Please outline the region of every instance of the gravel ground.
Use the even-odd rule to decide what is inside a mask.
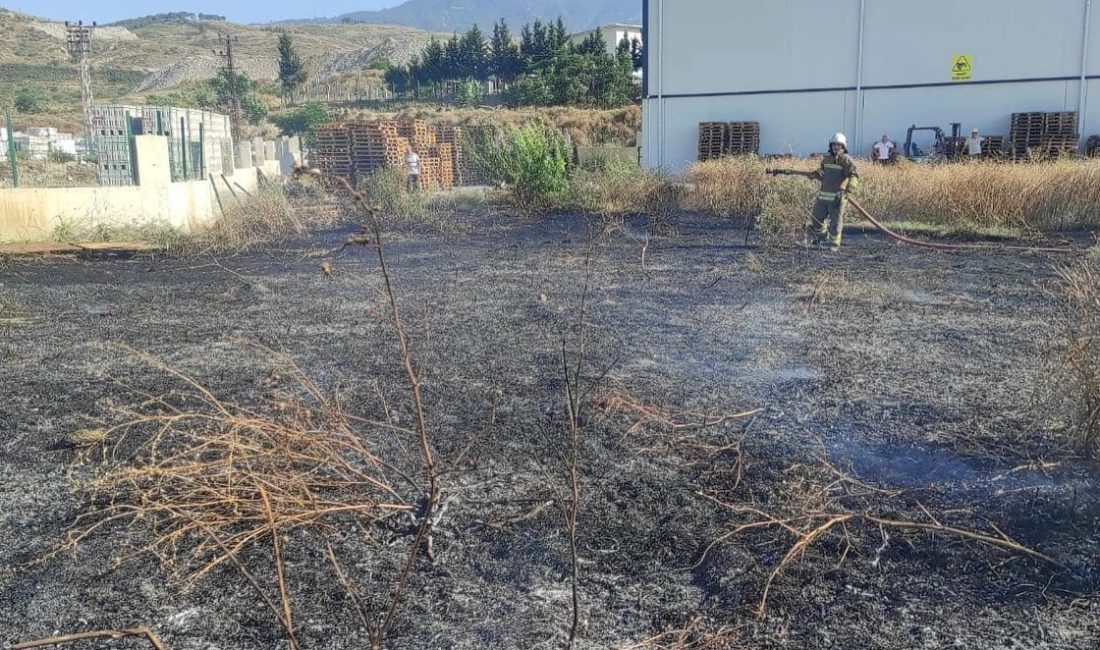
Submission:
[[[741,231],[705,218],[683,217],[674,236],[653,240],[643,269],[634,237],[612,236],[592,257],[585,384],[593,386],[581,449],[582,501],[579,530],[582,613],[578,648],[623,648],[671,627],[740,628],[722,648],[1096,648],[1100,642],[1100,502],[1096,466],[1059,451],[1057,413],[1048,413],[1050,344],[1056,331],[1051,258],[990,252],[947,254],[899,247],[874,236],[854,236],[840,253],[745,248]],[[122,343],[158,356],[236,403],[255,406],[264,397],[270,372],[247,341],[284,351],[354,415],[408,422],[411,412],[391,330],[373,316],[378,274],[370,252],[348,249],[333,256],[333,277],[322,275],[319,261],[347,235],[333,232],[275,250],[234,257],[14,260],[0,261],[0,319],[0,361],[0,643],[79,631],[149,625],[175,650],[286,648],[279,627],[246,582],[226,566],[184,591],[149,555],[117,563],[149,538],[142,526],[107,528],[63,555],[35,563],[61,542],[83,506],[70,481],[88,476],[69,435],[109,417],[108,405],[138,400],[106,376],[156,394],[172,387],[168,377],[101,343]],[[572,341],[586,271],[586,224],[577,217],[472,222],[462,235],[404,235],[388,246],[389,259],[423,377],[429,425],[443,460],[466,459],[443,480],[446,511],[435,539],[437,560],[419,564],[387,648],[562,648],[570,615],[569,550],[559,510],[566,481],[556,453],[568,447],[561,365],[562,335]],[[794,541],[780,529],[750,529],[705,552],[710,543],[747,518],[702,495],[787,516],[813,504],[815,485],[833,491],[828,507],[991,532],[995,529],[1059,561],[1061,568],[947,535],[881,529],[860,519],[825,536],[774,581],[763,618],[754,615],[768,576]],[[290,534],[285,552],[301,648],[367,648],[344,593],[308,537]],[[360,559],[351,569],[370,609],[383,601],[409,540],[409,528],[395,525],[378,548],[347,539],[344,550]],[[673,429],[612,405],[617,394],[682,422],[718,423]],[[266,585],[274,585],[258,554],[246,556]],[[721,421],[721,415],[757,409],[755,416]],[[852,480],[829,474],[823,459]]]

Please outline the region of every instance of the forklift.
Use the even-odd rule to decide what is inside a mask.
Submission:
[[[936,126],[919,127],[913,124],[908,130],[904,150],[906,158],[918,162],[931,162],[939,159],[954,160],[959,156],[960,148],[963,141],[961,129],[961,123],[951,123],[952,136],[948,137],[940,127]],[[925,150],[919,147],[913,140],[914,133],[927,131],[932,132],[935,140],[929,150]]]

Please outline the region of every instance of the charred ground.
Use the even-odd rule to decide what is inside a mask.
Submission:
[[[593,385],[581,457],[582,648],[626,647],[670,627],[744,626],[728,647],[825,648],[1094,648],[1100,640],[1100,499],[1096,467],[1063,451],[1050,383],[1056,316],[1050,257],[996,253],[936,253],[897,247],[875,237],[854,237],[841,253],[744,248],[742,231],[699,218],[683,218],[674,236],[653,239],[642,268],[637,237],[612,236],[592,256],[586,384]],[[0,303],[21,317],[0,329],[0,640],[7,642],[72,631],[150,625],[175,649],[280,647],[281,631],[247,585],[227,567],[182,594],[151,557],[115,564],[148,533],[140,527],[110,529],[49,562],[25,566],[59,544],[82,505],[69,480],[87,475],[70,435],[110,416],[106,405],[136,399],[108,377],[156,394],[172,388],[164,374],[99,344],[124,343],[186,371],[230,401],[256,405],[271,391],[270,371],[246,341],[282,350],[354,414],[407,422],[411,415],[390,329],[372,314],[377,269],[370,255],[350,249],[333,257],[333,277],[320,273],[320,261],[346,234],[337,232],[266,252],[233,257],[7,260],[0,269]],[[395,648],[560,648],[569,614],[568,546],[558,509],[564,484],[556,453],[567,445],[561,363],[562,332],[574,332],[588,249],[588,228],[578,217],[482,222],[461,235],[404,235],[389,245],[388,255],[424,381],[429,427],[443,459],[467,459],[444,478],[446,510],[436,541],[438,561],[421,563],[388,646]],[[750,518],[714,500],[789,517],[815,505],[985,532],[996,530],[1063,563],[1062,568],[948,535],[890,530],[859,520],[824,537],[774,582],[763,619],[754,616],[768,576],[795,540],[774,528],[750,529],[705,553],[712,541]],[[287,562],[302,648],[364,648],[344,595],[309,542],[289,546]],[[360,579],[369,598],[383,595],[410,533],[395,522],[387,546],[361,549]],[[761,408],[755,416],[672,431],[627,404],[690,424]]]

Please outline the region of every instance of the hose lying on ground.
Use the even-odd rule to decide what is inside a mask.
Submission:
[[[1075,252],[1075,248],[1065,247],[1043,247],[993,244],[953,244],[930,242],[914,239],[892,231],[866,211],[857,201],[849,196],[846,201],[877,229],[886,235],[900,242],[916,246],[941,250],[1008,250],[1063,254]]]
[[[1062,254],[1073,253],[1076,249],[1069,247],[1047,247],[989,244],[953,244],[930,242],[914,239],[892,231],[863,208],[860,203],[848,195],[847,202],[879,231],[897,241],[915,246],[940,250],[956,251],[969,250],[1007,250]],[[773,169],[769,168],[764,171],[769,175],[778,176],[794,176],[803,177],[815,180],[818,178],[814,172],[785,169]]]

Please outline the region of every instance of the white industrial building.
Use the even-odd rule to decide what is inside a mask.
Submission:
[[[761,127],[761,154],[807,154],[824,151],[829,137],[838,130],[848,133],[852,151],[864,155],[884,132],[900,143],[910,125],[949,127],[950,122],[962,122],[964,133],[975,127],[990,135],[1009,135],[1011,113],[1039,111],[1078,111],[1081,141],[1100,132],[1100,2],[1094,11],[1090,0],[692,0],[643,0],[646,46],[642,156],[647,166],[681,171],[696,159],[699,122],[757,121]]]
[[[609,52],[614,52],[621,42],[625,39],[632,43],[636,40],[640,43],[644,43],[642,26],[629,24],[615,23],[601,26],[595,29],[577,33],[572,35],[570,40],[579,45],[593,33],[599,33]]]

